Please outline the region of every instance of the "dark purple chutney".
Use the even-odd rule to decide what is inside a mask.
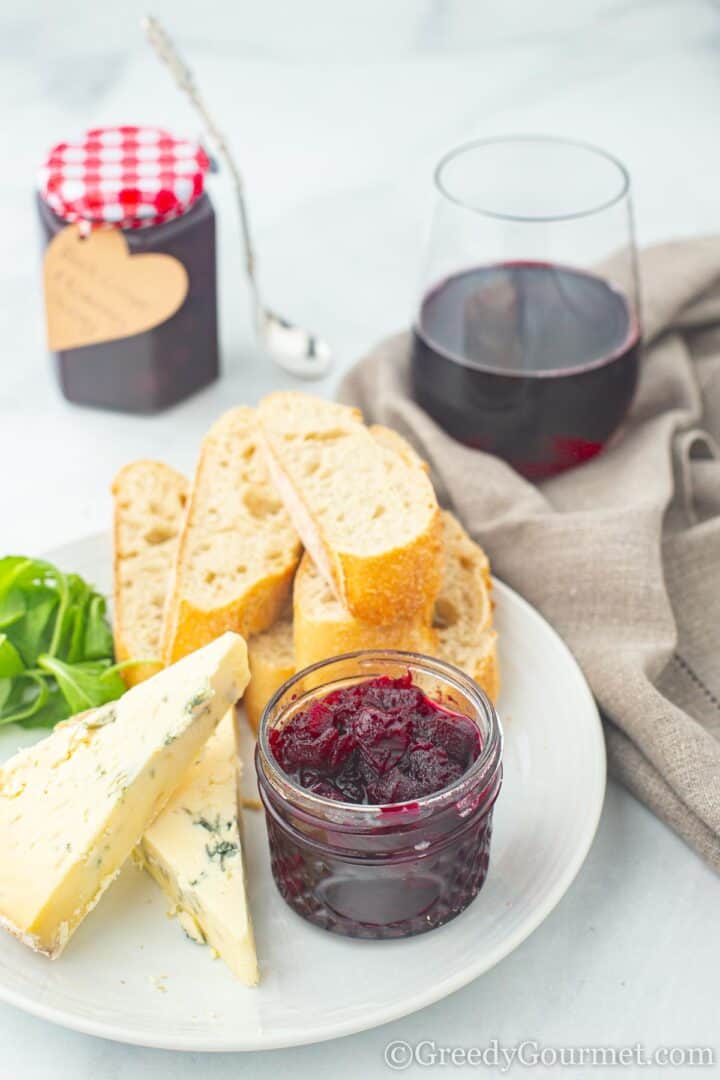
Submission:
[[[474,719],[428,697],[408,673],[399,677],[381,676],[317,693],[285,722],[268,728],[266,746],[257,756],[260,792],[266,812],[273,876],[286,902],[305,919],[333,932],[361,938],[398,938],[436,928],[459,914],[475,898],[487,875],[493,805],[501,784],[500,749],[485,763],[483,730]]]
[[[396,804],[416,800],[443,789],[460,778],[481,752],[480,732],[473,721],[429,699],[408,674],[397,678],[383,676],[334,691],[312,702],[306,710],[296,713],[284,728],[270,731],[269,744],[280,767],[305,789],[329,799],[358,804]]]

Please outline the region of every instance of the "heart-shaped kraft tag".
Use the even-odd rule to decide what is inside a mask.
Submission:
[[[121,230],[112,227],[97,229],[83,237],[77,225],[69,225],[55,236],[46,250],[44,262],[44,280],[48,344],[50,351],[55,352],[123,338],[146,331],[164,322],[178,310],[187,295],[188,277],[184,266],[172,256],[154,253],[131,255]]]

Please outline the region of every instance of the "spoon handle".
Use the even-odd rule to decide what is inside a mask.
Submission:
[[[208,135],[212,140],[219,155],[224,162],[232,178],[238,206],[245,252],[245,262],[247,274],[250,281],[257,311],[259,307],[259,297],[256,276],[256,264],[242,175],[223,134],[219,130],[200,95],[193,74],[178,52],[166,30],[154,16],[148,15],[143,20],[143,29],[160,60],[166,64],[177,85],[186,95],[201,117]]]

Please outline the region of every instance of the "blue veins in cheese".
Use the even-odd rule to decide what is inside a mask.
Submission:
[[[53,958],[59,954],[78,925],[95,906],[153,820],[164,807],[230,706],[241,697],[249,677],[246,644],[241,636],[229,633],[128,691],[121,699],[59,725],[52,734],[0,766],[0,925],[34,949]]]
[[[232,711],[224,719],[195,762],[163,811],[146,832],[135,854],[170,899],[172,911],[190,938],[208,946],[221,957],[237,977],[248,985],[258,984],[258,971],[252,924],[247,898],[241,822],[237,796],[237,754]]]

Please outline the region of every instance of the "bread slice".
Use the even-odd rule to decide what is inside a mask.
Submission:
[[[282,503],[271,482],[258,442],[254,411],[247,407],[237,407],[224,414],[211,428],[203,440],[173,572],[163,634],[163,657],[167,665],[231,629],[247,638],[268,628],[276,619],[287,598],[301,551],[299,538]]]
[[[467,534],[455,517],[448,512],[442,512],[445,559],[445,569],[442,587],[435,608],[434,623],[438,638],[437,657],[458,667],[476,681],[493,701],[497,700],[500,688],[500,675],[497,651],[497,634],[493,626],[493,613],[489,562],[483,550]]]
[[[295,660],[298,669],[339,654],[365,649],[396,649],[434,654],[437,648],[437,634],[421,612],[410,618],[383,624],[372,623],[355,618],[336,597],[306,552],[296,575],[293,593],[293,633]]]
[[[114,517],[114,635],[116,658],[120,661],[135,658],[157,658],[156,662],[130,666],[121,673],[127,685],[132,686],[155,674],[161,667],[161,642],[164,610],[171,570],[174,562],[187,499],[188,485],[185,477],[163,463],[150,460],[138,460],[127,465],[118,473],[112,486]]]
[[[261,435],[273,480],[315,565],[343,605],[359,620],[384,625],[422,613],[429,620],[442,575],[440,514],[434,492],[423,466],[373,438],[358,410],[297,392],[278,392],[263,399],[257,411]]]
[[[442,511],[444,572],[442,583],[433,614],[433,625],[437,631],[437,655],[459,667],[477,681],[495,702],[500,685],[497,651],[497,634],[492,625],[493,609],[491,595],[492,585],[489,561],[483,549],[470,538],[460,523],[450,512]],[[374,424],[370,429],[374,438],[402,455],[419,460],[411,446],[396,431]]]
[[[293,642],[293,626],[291,606],[288,604],[278,621],[268,630],[251,638],[248,643],[248,655],[251,677],[243,701],[248,719],[255,732],[257,733],[261,716],[266,704],[283,683],[293,675],[296,669],[296,663]]]

